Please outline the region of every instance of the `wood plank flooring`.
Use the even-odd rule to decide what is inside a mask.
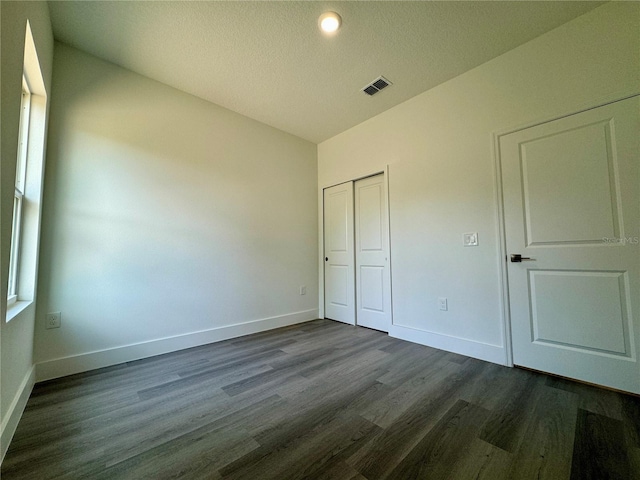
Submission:
[[[1,468],[2,479],[279,479],[375,480],[380,479],[581,479],[640,479],[640,399],[520,369],[512,369],[394,339],[382,333],[325,320],[315,321],[37,384]]]

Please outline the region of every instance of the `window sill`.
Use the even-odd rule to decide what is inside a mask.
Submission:
[[[12,304],[7,307],[6,321],[7,323],[16,317],[30,305],[33,303],[32,300],[20,301],[20,300]]]

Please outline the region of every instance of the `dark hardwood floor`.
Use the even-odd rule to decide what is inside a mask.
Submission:
[[[640,479],[640,399],[520,369],[511,369],[391,338],[385,334],[324,319],[36,384],[1,470],[2,479],[162,479],[169,478],[220,479],[535,479]]]

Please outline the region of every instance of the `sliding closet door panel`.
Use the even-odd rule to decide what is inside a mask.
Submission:
[[[357,324],[363,326],[387,332],[391,323],[391,302],[389,256],[389,234],[387,201],[384,175],[382,174],[355,182],[355,220],[356,286]]]
[[[354,217],[353,182],[348,182],[324,190],[324,220],[325,276],[325,317],[331,319],[355,325],[355,318],[354,241]]]

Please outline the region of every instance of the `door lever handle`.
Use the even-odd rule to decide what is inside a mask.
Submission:
[[[523,261],[535,261],[535,259],[534,258],[526,257],[522,257],[522,255],[520,254],[511,254],[511,259],[509,260],[513,263],[519,263]]]

